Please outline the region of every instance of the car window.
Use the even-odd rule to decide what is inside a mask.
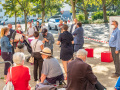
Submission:
[[[54,19],[50,19],[49,22],[54,22],[55,20]]]

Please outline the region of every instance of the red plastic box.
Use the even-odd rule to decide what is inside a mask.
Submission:
[[[112,62],[113,60],[112,55],[110,51],[103,51],[105,52],[101,52],[101,62]]]
[[[1,55],[1,48],[0,50],[0,57]]]
[[[94,51],[93,53],[93,48],[87,48],[85,49],[88,53],[87,57],[93,57]]]

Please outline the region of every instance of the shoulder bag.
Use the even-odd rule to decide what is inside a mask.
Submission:
[[[34,63],[34,60],[33,51],[29,61],[30,63]],[[38,40],[37,40],[35,44],[35,46],[33,50],[35,51]]]
[[[4,86],[3,90],[14,90],[14,87],[12,81],[10,81],[10,78],[12,80],[12,67],[10,67],[10,76],[8,83]]]

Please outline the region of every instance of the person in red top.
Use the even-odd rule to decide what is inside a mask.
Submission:
[[[62,33],[61,29],[63,25],[63,21],[61,19],[59,22],[60,24],[58,26],[58,32],[59,30],[58,34]]]
[[[20,52],[18,52],[13,55],[13,60],[16,65],[17,66],[12,67],[11,70],[11,75],[10,72],[10,68],[8,69],[7,80],[6,85],[8,81],[8,80],[12,81],[13,85],[15,90],[31,90],[31,87],[29,86],[30,76],[29,68],[25,66],[24,67],[24,62],[25,58],[24,54]],[[12,74],[12,78],[11,76]]]
[[[13,42],[14,50],[16,52],[24,52],[24,48],[20,49],[17,47],[17,43],[20,41],[23,42],[24,37],[25,39],[25,34],[23,34],[22,29],[20,24],[17,24],[16,31],[14,33],[13,31],[12,38],[11,42]],[[22,37],[20,39],[16,39],[15,36],[16,38],[17,33],[22,34]]]

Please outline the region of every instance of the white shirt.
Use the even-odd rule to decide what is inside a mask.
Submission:
[[[43,45],[42,41],[37,39],[35,39],[31,41],[31,45],[33,53],[34,52],[41,52],[42,51],[40,46]],[[37,44],[35,43],[37,42]],[[39,41],[37,41],[37,40],[38,40]],[[36,45],[35,46],[35,44],[36,44]],[[35,47],[36,47],[36,48],[35,49]]]
[[[76,26],[76,23],[73,27],[72,32],[72,34],[75,30]]]
[[[31,29],[29,26],[28,31],[28,35],[33,35],[36,30],[35,27],[31,27]]]
[[[72,29],[72,34],[75,30],[76,26],[76,24],[75,24]],[[68,29],[69,33],[70,31],[71,27],[71,25]]]
[[[42,26],[41,29],[45,29],[43,28],[48,29],[48,27],[46,26]]]

